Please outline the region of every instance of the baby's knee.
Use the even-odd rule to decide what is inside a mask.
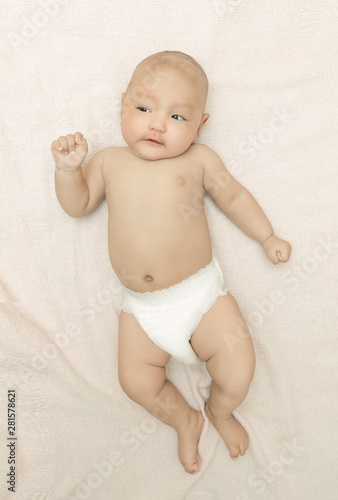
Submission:
[[[130,399],[134,402],[144,407],[144,402],[148,399],[147,388],[140,383],[139,379],[135,375],[128,373],[124,370],[119,371],[119,380],[120,386],[123,391],[128,397]]]
[[[165,368],[144,364],[136,366],[125,366],[119,363],[118,374],[120,385],[127,396],[135,402],[143,406],[146,402],[151,401],[159,394],[164,384],[166,375]]]
[[[254,374],[254,370],[247,366],[239,370],[236,370],[227,382],[225,382],[225,389],[228,395],[233,398],[241,400],[241,401],[245,399],[249,391]]]
[[[255,355],[238,359],[234,363],[226,362],[222,358],[221,352],[213,359],[208,361],[207,368],[213,380],[219,388],[227,393],[229,397],[237,397],[244,398],[248,392],[254,376],[255,362]]]

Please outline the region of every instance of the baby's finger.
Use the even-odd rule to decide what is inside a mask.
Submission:
[[[268,256],[271,262],[275,265],[277,265],[279,262],[279,260],[277,252],[275,253],[273,252],[269,255]]]
[[[62,151],[63,149],[63,148],[61,144],[58,140],[54,140],[51,145],[51,149],[52,151],[55,150]]]
[[[75,132],[74,137],[75,138],[75,142],[76,144],[80,144],[83,138],[83,134],[79,132]]]
[[[75,151],[75,138],[73,134],[69,134],[66,136],[68,143],[68,151],[70,152]]]
[[[290,250],[287,248],[283,249],[282,249],[277,252],[278,257],[279,261],[284,263],[288,261],[290,256]]]
[[[80,132],[77,132],[74,134],[75,138],[75,150],[85,157],[87,155],[88,149],[88,145],[86,140]]]
[[[68,154],[68,142],[66,137],[64,136],[60,136],[57,141],[59,142],[62,148],[62,152]]]

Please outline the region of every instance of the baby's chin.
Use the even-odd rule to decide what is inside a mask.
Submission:
[[[164,145],[143,144],[140,146],[135,147],[135,146],[128,144],[129,150],[136,156],[141,159],[150,161],[154,161],[164,159],[176,158],[186,152],[189,148],[182,150],[167,150]]]

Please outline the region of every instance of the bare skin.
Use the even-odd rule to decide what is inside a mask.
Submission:
[[[56,167],[55,180],[57,197],[64,210],[74,218],[89,214],[106,198],[109,212],[108,237],[110,261],[117,276],[126,287],[139,292],[147,292],[165,288],[180,282],[208,264],[212,257],[212,246],[203,204],[204,194],[208,192],[218,207],[242,230],[261,244],[271,262],[276,264],[289,260],[291,245],[274,235],[271,224],[252,195],[230,175],[219,156],[209,148],[195,142],[209,115],[204,113],[204,100],[200,100],[201,90],[195,81],[194,87],[176,71],[167,69],[165,78],[157,90],[152,88],[150,101],[146,89],[139,103],[132,93],[133,85],[140,89],[145,82],[145,73],[137,73],[129,90],[122,97],[121,126],[128,147],[105,149],[94,155],[83,172],[81,165],[87,153],[87,143],[80,132],[60,137],[51,144]],[[203,360],[212,379],[211,389],[205,412],[228,448],[230,457],[235,460],[247,450],[249,439],[246,430],[233,418],[232,413],[246,397],[253,377],[255,357],[251,336],[234,298],[230,294],[220,298],[202,318],[191,338],[191,345],[199,357]],[[119,379],[122,388],[131,399],[141,405],[151,414],[176,430],[178,437],[178,452],[180,461],[188,473],[198,472],[200,468],[197,456],[197,447],[204,420],[202,413],[191,408],[174,385],[166,379],[165,367],[171,356],[153,343],[132,315],[122,311],[119,320]],[[185,105],[177,110],[174,105],[179,97]],[[171,98],[171,86],[176,90]]]

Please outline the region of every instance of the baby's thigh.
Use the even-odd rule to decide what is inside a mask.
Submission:
[[[157,346],[147,335],[134,317],[130,313],[121,312],[119,320],[118,355],[118,368],[120,384],[124,390],[130,389],[133,387],[138,390],[145,389],[152,392],[159,391],[163,385],[165,378],[165,366],[170,359],[170,355]]]
[[[170,355],[160,348],[151,340],[135,318],[130,313],[121,312],[119,320],[118,354],[119,361],[127,365],[140,364],[147,364],[159,366],[165,366],[170,359]]]
[[[203,316],[194,333],[191,338],[191,344],[196,353],[203,361],[207,361],[215,355],[219,355],[229,366],[234,365],[244,358],[254,360],[254,348],[249,330],[236,301],[230,293],[226,293],[228,295],[219,297],[214,304]]]

